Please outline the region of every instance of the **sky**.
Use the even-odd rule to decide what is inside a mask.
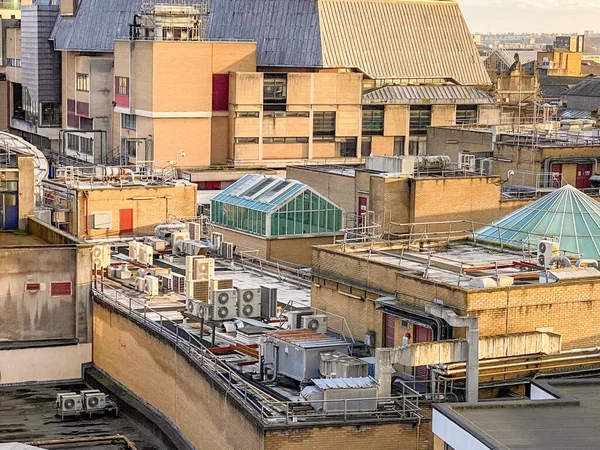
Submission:
[[[600,0],[458,0],[466,20],[472,33],[504,32],[535,33],[547,32],[566,33],[582,33],[586,30],[594,30],[600,33]]]

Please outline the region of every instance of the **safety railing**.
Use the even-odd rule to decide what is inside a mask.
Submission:
[[[145,329],[158,335],[187,357],[189,361],[218,383],[226,391],[228,396],[233,397],[252,411],[266,424],[318,423],[324,420],[344,422],[359,418],[364,421],[385,418],[400,420],[416,419],[420,416],[419,401],[421,394],[412,390],[403,395],[392,397],[379,397],[360,399],[336,400],[319,400],[318,404],[332,405],[332,411],[320,411],[311,406],[310,402],[300,401],[281,401],[273,397],[266,391],[249,382],[239,373],[218,358],[196,337],[191,334],[180,325],[150,307],[141,300],[130,297],[116,287],[104,281],[95,280],[92,291],[94,300],[101,304],[108,305],[117,310],[129,320]],[[355,403],[360,400],[371,402],[375,401],[377,405],[368,411],[358,411]]]

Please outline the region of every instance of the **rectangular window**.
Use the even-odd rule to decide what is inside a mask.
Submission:
[[[89,75],[87,74],[77,73],[77,90],[80,91],[89,92]]]
[[[274,102],[278,103],[285,102],[287,97],[287,74],[264,74],[263,95],[264,103]]]
[[[427,129],[431,124],[431,106],[410,106],[410,135],[426,135]]]
[[[241,138],[236,138],[235,141],[236,144],[258,144],[259,142],[259,138],[257,137],[239,137]]]
[[[67,147],[70,149],[75,151],[79,151],[79,136],[71,134],[67,134]]]
[[[477,124],[478,118],[478,110],[477,105],[458,105],[456,111],[456,124],[465,125]]]
[[[366,157],[370,156],[372,151],[372,137],[362,137],[361,142],[361,156]]]
[[[308,137],[271,137],[269,138],[263,138],[263,143],[265,144],[278,143],[308,143]]]
[[[60,103],[42,103],[41,106],[42,113],[41,122],[41,126],[60,126],[62,123],[62,111]]]
[[[121,114],[121,127],[125,129],[132,130],[136,130],[136,117],[135,115],[127,114]]]
[[[313,134],[316,136],[335,136],[335,128],[336,112],[315,112],[313,118]]]
[[[362,125],[363,135],[369,136],[376,135],[383,135],[384,127],[384,107],[363,107],[363,112]]]
[[[236,118],[258,118],[259,116],[259,112],[257,111],[239,111],[237,112],[236,113]]]
[[[405,154],[405,137],[403,136],[397,136],[395,137],[394,138],[394,156],[404,156]]]
[[[420,137],[411,137],[409,141],[409,156],[413,156],[426,155],[426,150],[427,138],[422,136]]]
[[[341,157],[351,157],[353,158],[357,156],[357,137],[346,137],[344,138],[336,138],[336,146],[337,154]]]
[[[7,66],[12,67],[22,67],[22,61],[21,59],[7,58]]]
[[[65,282],[52,282],[50,291],[51,293],[51,297],[63,297],[72,296],[72,283],[69,281]]]
[[[80,152],[88,155],[92,155],[93,153],[93,139],[89,138],[80,137]]]
[[[271,110],[265,110],[263,116],[271,118],[272,117],[277,117],[300,118],[306,118],[310,117],[310,113],[307,111],[287,111],[281,110],[277,111]]]
[[[116,85],[117,93],[118,95],[127,96],[129,95],[129,78],[127,77],[116,77]]]

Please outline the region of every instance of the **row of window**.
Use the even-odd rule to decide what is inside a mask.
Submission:
[[[20,59],[11,58],[7,58],[7,62],[6,65],[10,67],[22,67],[22,60]]]
[[[67,134],[67,146],[70,150],[89,155],[93,155],[93,138],[87,138],[83,137],[73,134]]]

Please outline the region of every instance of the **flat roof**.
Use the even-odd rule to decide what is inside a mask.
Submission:
[[[598,448],[600,443],[600,378],[586,380],[562,380],[539,384],[548,386],[561,396],[555,400],[533,401],[529,400],[504,402],[500,401],[490,402],[482,402],[476,405],[434,405],[434,408],[453,420],[462,428],[491,448],[530,450],[589,449]]]
[[[16,231],[0,231],[0,248],[18,246],[18,247],[29,246],[48,246],[52,244],[50,244],[42,239],[38,237],[24,232]]]
[[[119,434],[125,436],[135,444],[138,449],[162,449],[165,444],[155,437],[152,432],[145,427],[126,412],[121,409],[117,417],[113,414],[103,415],[95,415],[91,418],[69,419],[62,420],[55,415],[55,404],[56,394],[60,392],[78,392],[91,388],[83,382],[73,384],[37,385],[23,385],[8,387],[0,387],[0,443],[15,442],[30,442],[106,436],[110,436]],[[73,444],[59,447],[68,449],[84,448],[88,450],[116,450],[122,448],[122,444],[89,443],[81,446]]]

